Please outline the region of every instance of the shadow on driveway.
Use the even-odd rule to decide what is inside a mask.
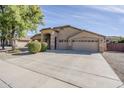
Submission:
[[[33,54],[29,52],[27,47],[23,48],[19,48],[20,52],[18,53],[13,53],[12,55],[20,56],[31,55]]]
[[[48,53],[52,53],[61,54],[73,54],[86,55],[90,55],[95,53],[99,53],[97,52],[93,52],[83,51],[71,50],[47,50]]]
[[[29,52],[24,52],[20,53],[15,53],[11,55],[14,55],[20,56],[29,55],[33,55]]]

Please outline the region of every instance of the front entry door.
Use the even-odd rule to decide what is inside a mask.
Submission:
[[[45,41],[48,45],[48,49],[50,49],[50,42],[51,40],[50,41],[50,37],[51,39],[50,34],[46,34],[45,37]]]
[[[57,43],[57,37],[55,37],[55,48],[54,48],[56,51]]]
[[[48,49],[50,49],[50,39],[47,39]]]

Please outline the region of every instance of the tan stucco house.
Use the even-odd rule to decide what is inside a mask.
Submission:
[[[62,26],[50,28],[42,29],[41,32],[41,41],[47,42],[48,44],[48,48],[51,49],[68,49],[77,50],[84,51],[99,52],[104,52],[106,49],[106,43],[105,36],[92,32],[85,30],[79,29],[69,25],[65,25],[67,26]]]

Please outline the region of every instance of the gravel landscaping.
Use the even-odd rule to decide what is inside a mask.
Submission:
[[[118,76],[121,80],[123,83],[124,81],[124,53],[122,52],[104,52],[103,55],[105,59],[106,59],[109,64],[113,69]]]

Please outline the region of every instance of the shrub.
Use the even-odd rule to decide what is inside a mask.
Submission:
[[[119,39],[118,43],[124,43],[124,39],[120,40]]]
[[[40,51],[41,49],[41,43],[36,40],[34,41],[29,42],[28,47],[29,52],[34,53],[36,53]]]
[[[41,52],[45,52],[47,50],[48,46],[49,45],[45,42],[42,42],[41,44],[42,48],[41,46]]]
[[[25,45],[25,47],[29,47],[27,46],[33,41],[31,40]]]

